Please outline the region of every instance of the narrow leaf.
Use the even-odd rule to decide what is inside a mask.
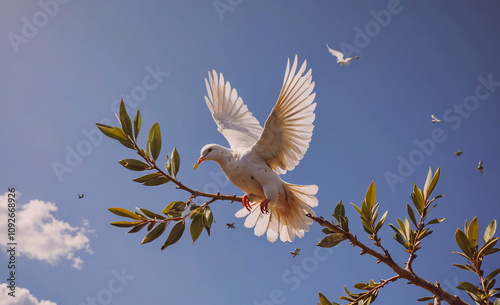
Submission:
[[[134,119],[134,137],[136,141],[138,136],[140,130],[141,124],[141,117],[139,109],[138,109]]]
[[[143,228],[149,223],[145,222],[139,225],[134,226],[134,228],[133,228],[127,232],[127,234],[132,233],[136,233],[143,229]]]
[[[161,149],[162,142],[161,141],[161,135],[160,128],[158,123],[155,123],[151,128],[148,140],[151,153],[151,157],[156,161],[160,153]]]
[[[146,186],[156,186],[164,184],[169,182],[170,180],[168,178],[161,176],[155,179],[149,180],[143,183],[142,184]]]
[[[167,219],[164,216],[160,215],[143,208],[138,209],[145,215],[151,218],[152,219]]]
[[[430,193],[429,190],[428,192],[432,179],[432,171],[430,166],[429,169],[425,183],[423,190],[423,194],[425,197],[427,199]]]
[[[440,223],[444,221],[447,218],[436,218],[438,219],[434,219],[428,222],[427,225]]]
[[[213,221],[213,215],[211,210],[209,206],[207,206],[204,211],[203,214],[203,225],[207,231],[207,232],[210,237],[210,231]]]
[[[387,210],[382,216],[380,220],[377,224],[375,228],[375,233],[378,232],[385,222],[388,212]]]
[[[415,217],[414,212],[410,205],[409,204],[405,205],[407,206],[407,211],[410,218],[416,229],[417,227],[418,229],[418,225]]]
[[[374,181],[373,180],[367,190],[366,195],[366,202],[370,210],[372,209],[375,203],[376,199],[376,189]]]
[[[320,305],[332,305],[332,304],[320,291],[319,293],[319,297]]]
[[[164,214],[166,214],[170,216],[180,215],[184,210],[186,207],[186,203],[182,201],[173,201],[163,209],[161,213]]]
[[[495,270],[488,275],[485,279],[487,281],[489,281],[496,277],[496,274],[497,276],[500,272],[500,268],[499,268]]]
[[[172,170],[174,177],[176,177],[178,172],[179,172],[180,166],[180,157],[175,147],[174,148],[171,155],[171,162]]]
[[[136,182],[141,183],[151,180],[155,179],[161,176],[161,174],[157,172],[155,173],[147,174],[143,176],[133,179],[132,181]]]
[[[162,235],[166,228],[167,224],[168,223],[161,223],[158,225],[151,231],[146,235],[141,243],[142,244],[148,243],[156,239],[160,236]]]
[[[484,242],[488,242],[489,240],[493,238],[494,234],[495,234],[497,225],[496,220],[493,220],[487,227],[484,234],[483,238]]]
[[[463,232],[463,231],[457,228],[455,235],[455,238],[458,245],[467,257],[472,260],[472,251],[470,243],[467,237]]]
[[[480,292],[479,288],[472,284],[468,282],[460,282],[461,287],[468,292],[474,294],[476,294]]]
[[[321,240],[317,245],[318,246],[326,248],[330,248],[335,246],[337,245],[344,240],[344,239],[340,233],[336,233],[328,235]]]
[[[122,98],[120,103],[119,110],[119,117],[122,128],[126,135],[127,135],[132,139],[133,137],[132,126],[130,118],[127,112]]]
[[[142,171],[151,168],[147,164],[141,161],[134,159],[125,159],[118,161],[121,165],[130,170],[138,171]]]
[[[114,222],[110,223],[111,225],[119,227],[132,227],[137,225],[141,223],[142,222],[135,221],[137,222],[120,221],[116,221],[118,222]]]
[[[430,195],[434,189],[438,181],[440,174],[440,168],[438,168],[434,174],[434,175],[430,184],[427,190],[426,197],[427,198],[429,198]]]
[[[434,299],[434,297],[432,296],[428,297],[423,297],[416,300],[418,301],[426,301]]]
[[[108,208],[108,210],[114,214],[122,217],[126,217],[138,220],[139,220],[143,219],[138,215],[131,211],[123,208],[113,207],[115,208]]]
[[[424,201],[422,193],[420,189],[414,183],[414,187],[413,192],[415,194],[416,200],[419,206],[420,210],[423,210],[424,206]]]
[[[203,230],[203,214],[201,213],[197,213],[197,214],[193,219],[190,226],[190,231],[192,239],[193,245],[198,238]]]
[[[169,246],[176,243],[182,237],[185,227],[185,220],[183,219],[175,224],[170,233],[166,241],[161,248],[161,252],[162,251]]]
[[[477,246],[478,240],[478,224],[477,219],[475,216],[470,223],[468,229],[467,236],[469,240],[471,247],[474,248]]]

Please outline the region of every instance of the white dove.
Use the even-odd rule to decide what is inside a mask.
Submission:
[[[283,181],[279,175],[294,169],[307,151],[312,134],[315,108],[312,77],[310,68],[306,74],[306,60],[297,72],[297,55],[291,68],[288,60],[282,88],[277,101],[263,128],[251,113],[238,95],[236,89],[232,89],[229,82],[224,83],[223,74],[218,79],[215,71],[205,80],[208,96],[205,101],[218,127],[218,131],[223,134],[230,145],[231,149],[215,144],[208,144],[203,147],[197,164],[207,160],[215,161],[234,185],[245,193],[243,197],[243,208],[234,215],[239,218],[247,216],[244,225],[248,228],[255,227],[254,234],[261,237],[267,230],[267,239],[271,242],[277,241],[278,235],[283,242],[292,242],[296,236],[302,238],[313,221],[305,215],[309,213],[315,215],[312,208],[319,204],[315,196],[318,190],[317,185],[295,185]]]
[[[433,114],[431,114],[432,122],[433,123],[439,123],[443,121],[439,119]]]
[[[337,63],[341,65],[347,65],[351,63],[350,60],[353,59],[358,59],[361,57],[357,56],[356,56],[348,58],[344,58],[344,54],[342,52],[338,51],[335,50],[329,47],[327,43],[326,45],[330,53],[337,58]]]

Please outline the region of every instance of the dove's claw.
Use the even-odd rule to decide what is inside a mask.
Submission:
[[[270,199],[265,199],[265,200],[261,202],[260,207],[261,211],[263,214],[267,214],[269,213],[268,204],[270,201]]]
[[[242,197],[242,203],[243,207],[247,209],[249,211],[251,211],[251,207],[250,203],[246,194]]]

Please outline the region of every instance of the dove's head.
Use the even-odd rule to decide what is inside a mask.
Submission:
[[[224,147],[217,144],[206,144],[201,150],[200,157],[198,160],[197,164],[199,164],[203,162],[203,161],[212,160],[218,163],[222,156],[228,149]]]

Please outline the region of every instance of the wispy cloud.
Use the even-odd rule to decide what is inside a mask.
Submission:
[[[57,219],[54,215],[58,208],[55,203],[41,201],[36,199],[32,200],[25,204],[20,203],[18,196],[16,208],[16,242],[20,245],[17,247],[19,255],[24,255],[29,258],[47,262],[54,265],[64,260],[70,261],[75,269],[81,269],[83,260],[75,254],[77,252],[83,250],[92,255],[89,238],[86,236],[93,231],[88,229],[88,222],[84,222],[82,227],[74,227],[64,221]],[[0,195],[0,223],[7,224],[7,194]],[[5,233],[0,236],[0,246],[3,250],[7,244],[7,237]]]
[[[2,283],[0,286],[0,304],[19,305],[57,305],[56,303],[51,301],[45,300],[38,300],[35,296],[31,295],[29,290],[25,288],[16,287],[15,297],[9,296],[8,294],[10,291],[6,284]]]

